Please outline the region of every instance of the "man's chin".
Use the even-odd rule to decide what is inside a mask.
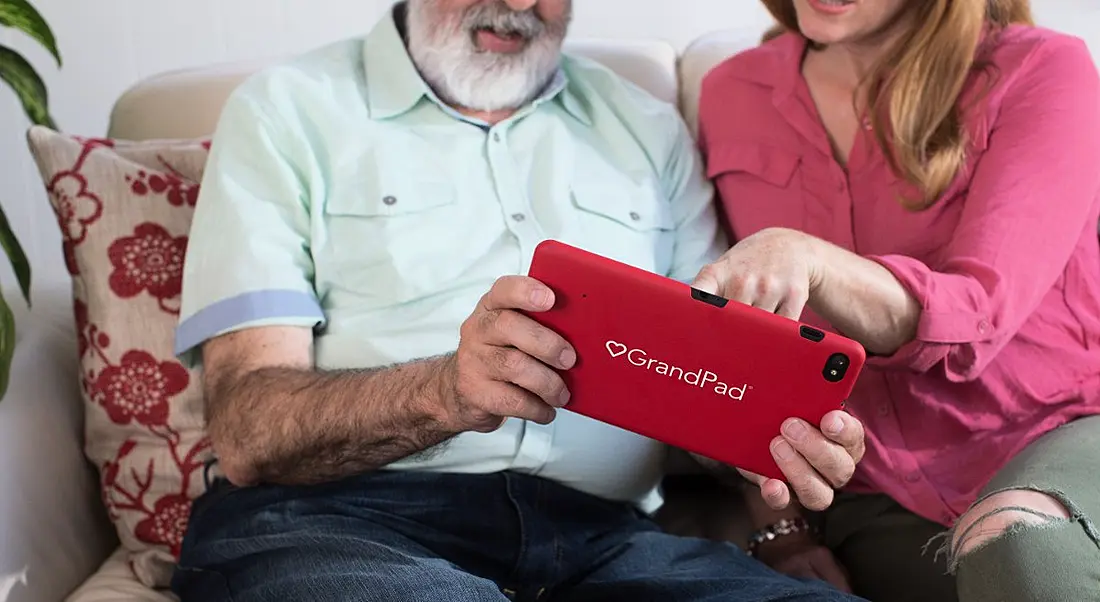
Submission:
[[[536,96],[543,86],[542,82],[531,80],[520,82],[506,78],[486,77],[482,76],[465,79],[453,78],[436,86],[436,90],[446,101],[470,110],[491,112],[509,110],[516,110]]]

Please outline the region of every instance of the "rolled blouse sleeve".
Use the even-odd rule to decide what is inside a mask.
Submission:
[[[885,255],[869,257],[887,268],[916,297],[923,309],[915,339],[891,356],[871,358],[870,363],[925,372],[942,361],[948,378],[956,382],[975,379],[1034,311],[1062,275],[1073,252],[1084,236],[1096,236],[1097,204],[1100,197],[1100,78],[1086,46],[1077,38],[1054,38],[1037,47],[1021,70],[998,75],[1017,79],[1006,90],[999,113],[990,117],[993,121],[986,149],[976,161],[960,222],[939,263],[931,266],[909,256]]]

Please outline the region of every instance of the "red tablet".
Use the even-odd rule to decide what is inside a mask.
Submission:
[[[786,419],[797,416],[816,426],[827,412],[842,408],[866,359],[864,348],[856,342],[759,309],[699,291],[683,283],[552,240],[539,244],[528,275],[548,285],[557,295],[554,309],[529,316],[560,334],[575,347],[578,359],[573,369],[561,373],[572,394],[568,410],[752,472],[783,480],[768,447]]]

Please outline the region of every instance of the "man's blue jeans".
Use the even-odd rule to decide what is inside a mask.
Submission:
[[[855,601],[822,583],[798,581],[773,572],[732,545],[669,535],[631,505],[606,501],[540,478],[512,473],[473,475],[381,472],[318,486],[237,488],[220,479],[195,503],[172,588],[185,602],[362,601],[378,602],[587,601],[674,602]]]

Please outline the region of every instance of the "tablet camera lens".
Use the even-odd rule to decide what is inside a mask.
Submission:
[[[830,356],[826,363],[822,374],[825,379],[830,382],[838,382],[842,380],[846,374],[850,362],[845,354],[837,353]]]

